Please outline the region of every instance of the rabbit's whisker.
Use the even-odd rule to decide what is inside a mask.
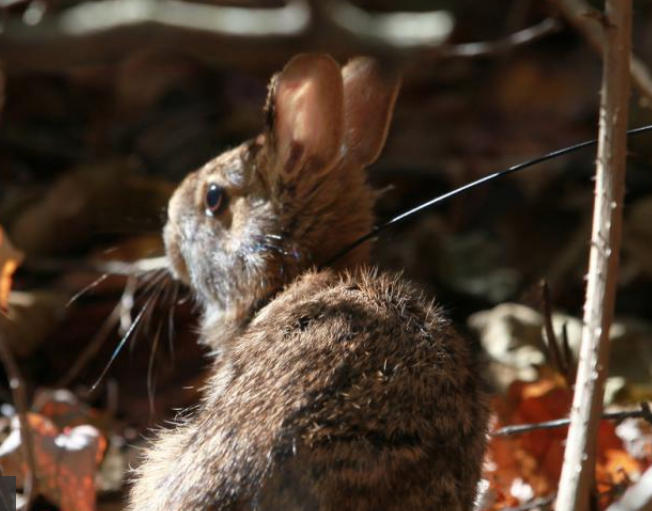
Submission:
[[[185,295],[180,298],[179,299],[176,303],[176,305],[183,305],[187,303],[193,296],[190,290],[188,290]]]
[[[132,354],[139,337],[140,332],[144,330],[149,333],[151,324],[152,316],[163,290],[165,289],[166,282],[165,278],[159,278],[156,284],[152,287],[151,296],[153,299],[152,303],[144,315],[140,324],[133,333],[133,341],[130,345],[130,354]]]
[[[120,298],[120,313],[119,332],[123,333],[129,330],[132,324],[132,313],[135,303],[135,295],[138,284],[138,279],[134,276],[128,277],[122,294]]]
[[[144,295],[146,294],[158,285],[162,281],[167,277],[169,277],[169,274],[166,269],[159,269],[157,270],[153,270],[150,272],[148,272],[147,280],[143,280],[143,287],[137,290]]]
[[[173,287],[173,291],[172,291],[168,309],[168,345],[170,353],[171,358],[174,362],[175,353],[174,344],[175,318],[175,312],[178,302],[177,302],[180,286],[178,282],[174,280]]]
[[[258,242],[248,247],[248,252],[252,253],[275,252],[281,255],[298,260],[301,258],[301,254],[297,248],[288,249],[284,246],[279,244],[262,241],[263,242]],[[266,239],[268,238],[274,241],[280,241],[282,238],[276,235],[269,236],[269,235],[259,236],[258,239],[268,240]]]
[[[60,379],[56,386],[58,388],[68,388],[71,384],[79,375],[89,362],[95,356],[116,326],[119,321],[121,309],[121,305],[119,302],[104,321],[96,333],[75,361],[62,379]]]
[[[102,372],[95,383],[91,387],[90,392],[93,392],[104,378],[120,352],[142,319],[145,313],[152,305],[155,295],[151,295],[147,300],[143,307],[134,320],[129,328],[120,341]]]
[[[150,356],[149,357],[147,375],[147,389],[150,414],[154,414],[154,394],[155,390],[154,371],[154,363],[160,339],[163,323],[164,322],[159,322],[152,344]]]
[[[109,277],[114,274],[108,273],[104,273],[99,277],[83,288],[72,296],[68,301],[65,306],[68,307],[78,300],[79,298],[93,289]]]

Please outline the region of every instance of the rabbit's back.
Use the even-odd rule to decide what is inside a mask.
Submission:
[[[207,386],[207,396],[199,411],[182,426],[162,434],[156,449],[149,453],[138,480],[150,502],[138,503],[139,487],[135,487],[133,510],[156,509],[195,511],[210,509],[304,510],[339,511],[442,509],[454,511],[471,509],[484,448],[487,406],[476,350],[466,340],[456,334],[439,310],[399,277],[360,270],[346,277],[327,272],[305,274],[260,311],[230,349],[228,361],[220,364]],[[153,493],[161,502],[152,505]]]

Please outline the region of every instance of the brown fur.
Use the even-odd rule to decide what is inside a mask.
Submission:
[[[325,260],[371,228],[374,194],[365,183],[362,166],[373,162],[383,145],[396,94],[397,82],[385,79],[369,59],[355,60],[342,70],[327,56],[304,55],[295,58],[273,82],[268,113],[269,131],[262,137],[225,154],[187,178],[171,199],[165,235],[168,254],[176,276],[192,285],[204,307],[201,339],[215,350],[213,371],[200,407],[172,429],[161,432],[138,470],[129,507],[130,511],[281,511],[471,510],[486,438],[487,406],[475,350],[453,330],[440,311],[402,279],[361,268],[367,249],[358,249],[327,271],[308,270],[312,265]],[[218,218],[204,214],[203,200],[209,183],[218,183],[228,192],[228,206]],[[278,234],[276,248],[256,248],[260,236]]]

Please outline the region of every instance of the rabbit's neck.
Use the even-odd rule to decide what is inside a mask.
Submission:
[[[200,337],[200,342],[211,349],[211,355],[215,358],[224,357],[239,335],[247,326],[250,321],[253,314],[253,310],[247,314],[241,312],[237,313],[233,310],[227,311],[213,304],[204,304],[204,309],[201,320]]]
[[[351,257],[356,258],[355,263],[344,258],[332,267],[319,271],[313,267],[304,269],[291,281],[272,289],[263,297],[226,309],[215,303],[207,301],[203,303],[203,309],[200,332],[200,342],[209,348],[214,359],[227,359],[230,348],[236,344],[238,339],[251,323],[277,296],[293,286],[306,274],[313,274],[332,273],[336,274],[354,271],[366,258],[353,253]],[[361,247],[366,256],[367,247]]]

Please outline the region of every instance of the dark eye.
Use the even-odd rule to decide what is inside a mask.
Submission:
[[[221,213],[225,204],[225,190],[220,186],[216,184],[210,184],[207,190],[205,200],[206,214],[213,216],[217,214]]]

